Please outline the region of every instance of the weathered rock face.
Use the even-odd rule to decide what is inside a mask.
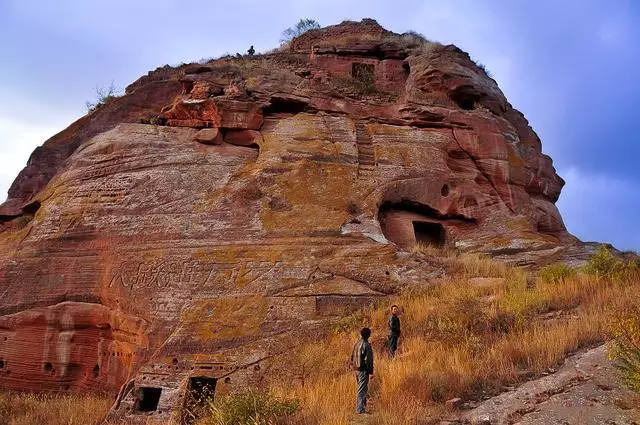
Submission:
[[[33,152],[26,166],[17,177],[8,191],[8,200],[0,206],[0,219],[18,216],[22,214],[22,207],[26,205],[30,199],[46,186],[51,179],[60,169],[65,161],[80,145],[96,135],[112,128],[119,123],[128,122],[138,122],[140,118],[155,115],[180,92],[181,87],[175,75],[158,82],[144,77],[130,87],[136,87],[136,90],[101,107],[96,111],[80,119],[61,132],[51,138]],[[159,68],[156,72],[161,73],[167,69]]]
[[[111,391],[122,388],[115,411],[121,414],[146,413],[163,424],[198,383],[192,378],[210,379],[219,391],[259,384],[304,332],[321,327],[346,311],[411,285],[420,285],[441,272],[435,264],[405,252],[416,241],[485,252],[522,264],[565,256],[578,249],[577,240],[567,233],[555,204],[563,184],[524,117],[509,104],[493,81],[456,47],[435,45],[387,32],[370,20],[311,31],[294,41],[287,52],[263,56],[227,59],[173,69],[161,68],[130,86],[125,96],[78,121],[44,145],[17,179],[2,210],[0,249],[0,388]]]

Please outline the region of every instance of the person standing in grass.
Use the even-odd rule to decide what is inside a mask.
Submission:
[[[368,340],[371,335],[371,330],[365,327],[360,330],[361,339],[354,346],[351,357],[351,362],[356,373],[357,387],[356,409],[358,414],[365,413],[368,395],[368,387],[370,375],[373,375],[373,350]]]
[[[398,305],[393,305],[391,308],[391,314],[388,320],[388,336],[387,345],[389,356],[394,359],[396,352],[401,331],[400,330],[400,320],[398,316],[399,310]]]

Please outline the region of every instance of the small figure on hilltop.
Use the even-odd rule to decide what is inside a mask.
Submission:
[[[399,310],[398,305],[393,305],[391,308],[391,314],[388,320],[388,335],[387,346],[390,357],[394,359],[398,344],[398,342],[401,332],[400,327],[400,320],[398,316]]]
[[[371,335],[371,330],[368,328],[362,328],[360,332],[361,338],[355,345],[351,357],[351,362],[356,373],[357,387],[356,409],[358,414],[365,413],[368,395],[368,387],[370,375],[373,375],[373,350],[368,340]]]
[[[253,45],[251,45],[247,52],[248,52],[249,56],[253,56],[255,54],[255,50]]]

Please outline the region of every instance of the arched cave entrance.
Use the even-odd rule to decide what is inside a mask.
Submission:
[[[387,202],[380,206],[378,217],[383,233],[388,240],[403,248],[409,248],[417,244],[439,247],[443,247],[451,243],[449,230],[466,226],[471,223],[477,223],[474,219],[458,215],[445,215],[426,205],[411,201],[406,200],[396,203]]]

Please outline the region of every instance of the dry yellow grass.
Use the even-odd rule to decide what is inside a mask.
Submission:
[[[330,337],[300,350],[292,360],[294,369],[303,360],[308,366],[304,385],[279,385],[272,390],[282,397],[299,399],[302,407],[288,423],[297,424],[348,424],[352,420],[355,400],[355,376],[348,368],[347,359],[360,327],[366,325],[373,329],[372,343],[376,349],[376,371],[370,387],[372,417],[368,418],[367,424],[426,424],[439,419],[444,409],[443,402],[454,397],[473,399],[500,392],[505,386],[517,384],[554,368],[569,354],[582,348],[598,344],[605,340],[611,317],[620,299],[640,303],[636,296],[640,283],[637,274],[629,274],[626,279],[611,282],[605,278],[581,274],[556,282],[530,278],[524,271],[495,264],[485,257],[444,252],[432,252],[427,248],[428,255],[436,255],[444,259],[455,271],[455,275],[439,284],[401,295],[389,301],[402,307],[403,332],[400,349],[395,359],[390,361],[384,353],[382,344],[386,330],[387,308],[366,310],[352,315],[341,323]],[[496,277],[489,284],[473,285],[468,279],[475,276]]]
[[[486,255],[475,253],[464,253],[452,248],[439,248],[433,245],[419,244],[412,247],[409,251],[428,257],[436,257],[442,259],[449,269],[452,274],[458,277],[505,277],[510,270],[508,266],[502,263],[496,262]]]
[[[110,398],[92,396],[72,395],[55,395],[6,393],[0,395],[0,425],[32,425],[36,424],[59,425],[82,425],[101,424],[113,402]]]
[[[486,257],[418,247],[415,252],[441,258],[451,271],[451,276],[435,284],[408,291],[388,301],[401,306],[403,332],[399,351],[395,359],[388,359],[383,350],[388,312],[386,307],[358,311],[340,321],[326,338],[300,347],[286,359],[299,377],[294,382],[282,380],[271,387],[271,400],[280,400],[288,406],[293,398],[301,403],[295,415],[281,417],[276,421],[241,423],[285,423],[293,425],[344,425],[352,423],[355,398],[355,377],[348,364],[348,358],[360,327],[367,325],[373,329],[372,343],[376,351],[376,371],[370,386],[370,409],[374,414],[366,419],[367,425],[419,425],[437,423],[444,413],[444,401],[451,398],[475,399],[494,394],[556,367],[571,352],[603,342],[610,331],[615,336],[623,331],[629,333],[627,322],[637,323],[637,314],[624,316],[619,313],[640,311],[640,300],[637,296],[640,280],[637,266],[609,267],[615,274],[604,273],[607,258],[597,260],[597,274],[563,273],[561,278],[533,278],[524,271],[494,263]],[[112,403],[110,399],[87,396],[60,396],[0,394],[0,425],[45,424],[100,424]],[[211,417],[202,418],[202,423],[238,423],[232,418],[227,422]],[[634,348],[640,331],[626,341]],[[639,382],[636,368],[626,375]],[[478,281],[470,278],[479,276],[493,278]],[[262,410],[275,408],[268,401]]]

